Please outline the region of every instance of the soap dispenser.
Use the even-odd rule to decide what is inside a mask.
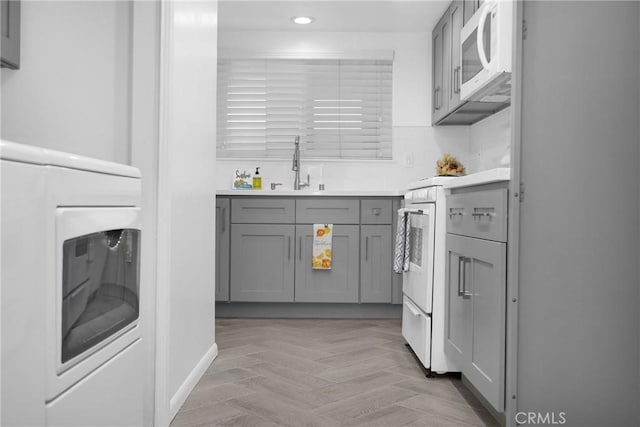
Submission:
[[[253,177],[253,189],[256,190],[261,190],[262,188],[262,179],[259,173],[259,171],[260,167],[256,167],[256,169],[255,173]]]

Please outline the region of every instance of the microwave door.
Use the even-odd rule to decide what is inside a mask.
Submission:
[[[495,37],[495,27],[492,21],[493,11],[493,2],[487,2],[481,10],[475,14],[465,26],[462,31],[462,41],[461,52],[462,72],[461,95],[462,99],[467,99],[476,92],[483,87],[484,84],[491,79],[491,74],[493,73],[495,50],[492,42]]]

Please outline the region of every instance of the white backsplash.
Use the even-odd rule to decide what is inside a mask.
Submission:
[[[427,126],[407,126],[393,128],[393,159],[377,161],[367,160],[328,160],[306,159],[301,152],[301,179],[306,181],[306,174],[309,173],[312,188],[317,190],[319,184],[324,184],[326,190],[404,190],[409,182],[435,175],[435,162],[446,152],[454,155],[464,162],[471,160],[469,145],[469,127],[457,127],[435,128]],[[255,167],[261,167],[263,190],[269,190],[270,183],[275,182],[284,184],[278,189],[293,189],[294,173],[291,169],[292,159],[224,159],[218,158],[216,166],[218,189],[231,189],[235,169],[255,171]]]
[[[469,144],[471,152],[469,163],[464,163],[467,167],[467,173],[473,173],[500,167],[510,167],[511,127],[511,119],[510,121],[511,108],[509,107],[469,127],[470,132],[469,137]]]

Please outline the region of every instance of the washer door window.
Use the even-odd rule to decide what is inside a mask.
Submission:
[[[62,288],[61,329],[61,360],[63,364],[117,333],[138,319],[139,315],[139,252],[140,230],[132,229],[114,229],[89,234],[66,240],[63,245]]]
[[[56,210],[56,278],[51,297],[55,323],[48,327],[48,335],[55,339],[48,347],[53,349],[52,384],[64,379],[55,392],[82,377],[115,355],[137,338],[139,334],[127,334],[138,324],[140,302],[140,248],[141,242],[140,209],[135,207],[61,207]]]

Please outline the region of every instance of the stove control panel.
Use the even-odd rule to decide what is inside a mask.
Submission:
[[[406,193],[404,197],[406,203],[431,203],[436,201],[436,187],[427,187],[413,190]]]

